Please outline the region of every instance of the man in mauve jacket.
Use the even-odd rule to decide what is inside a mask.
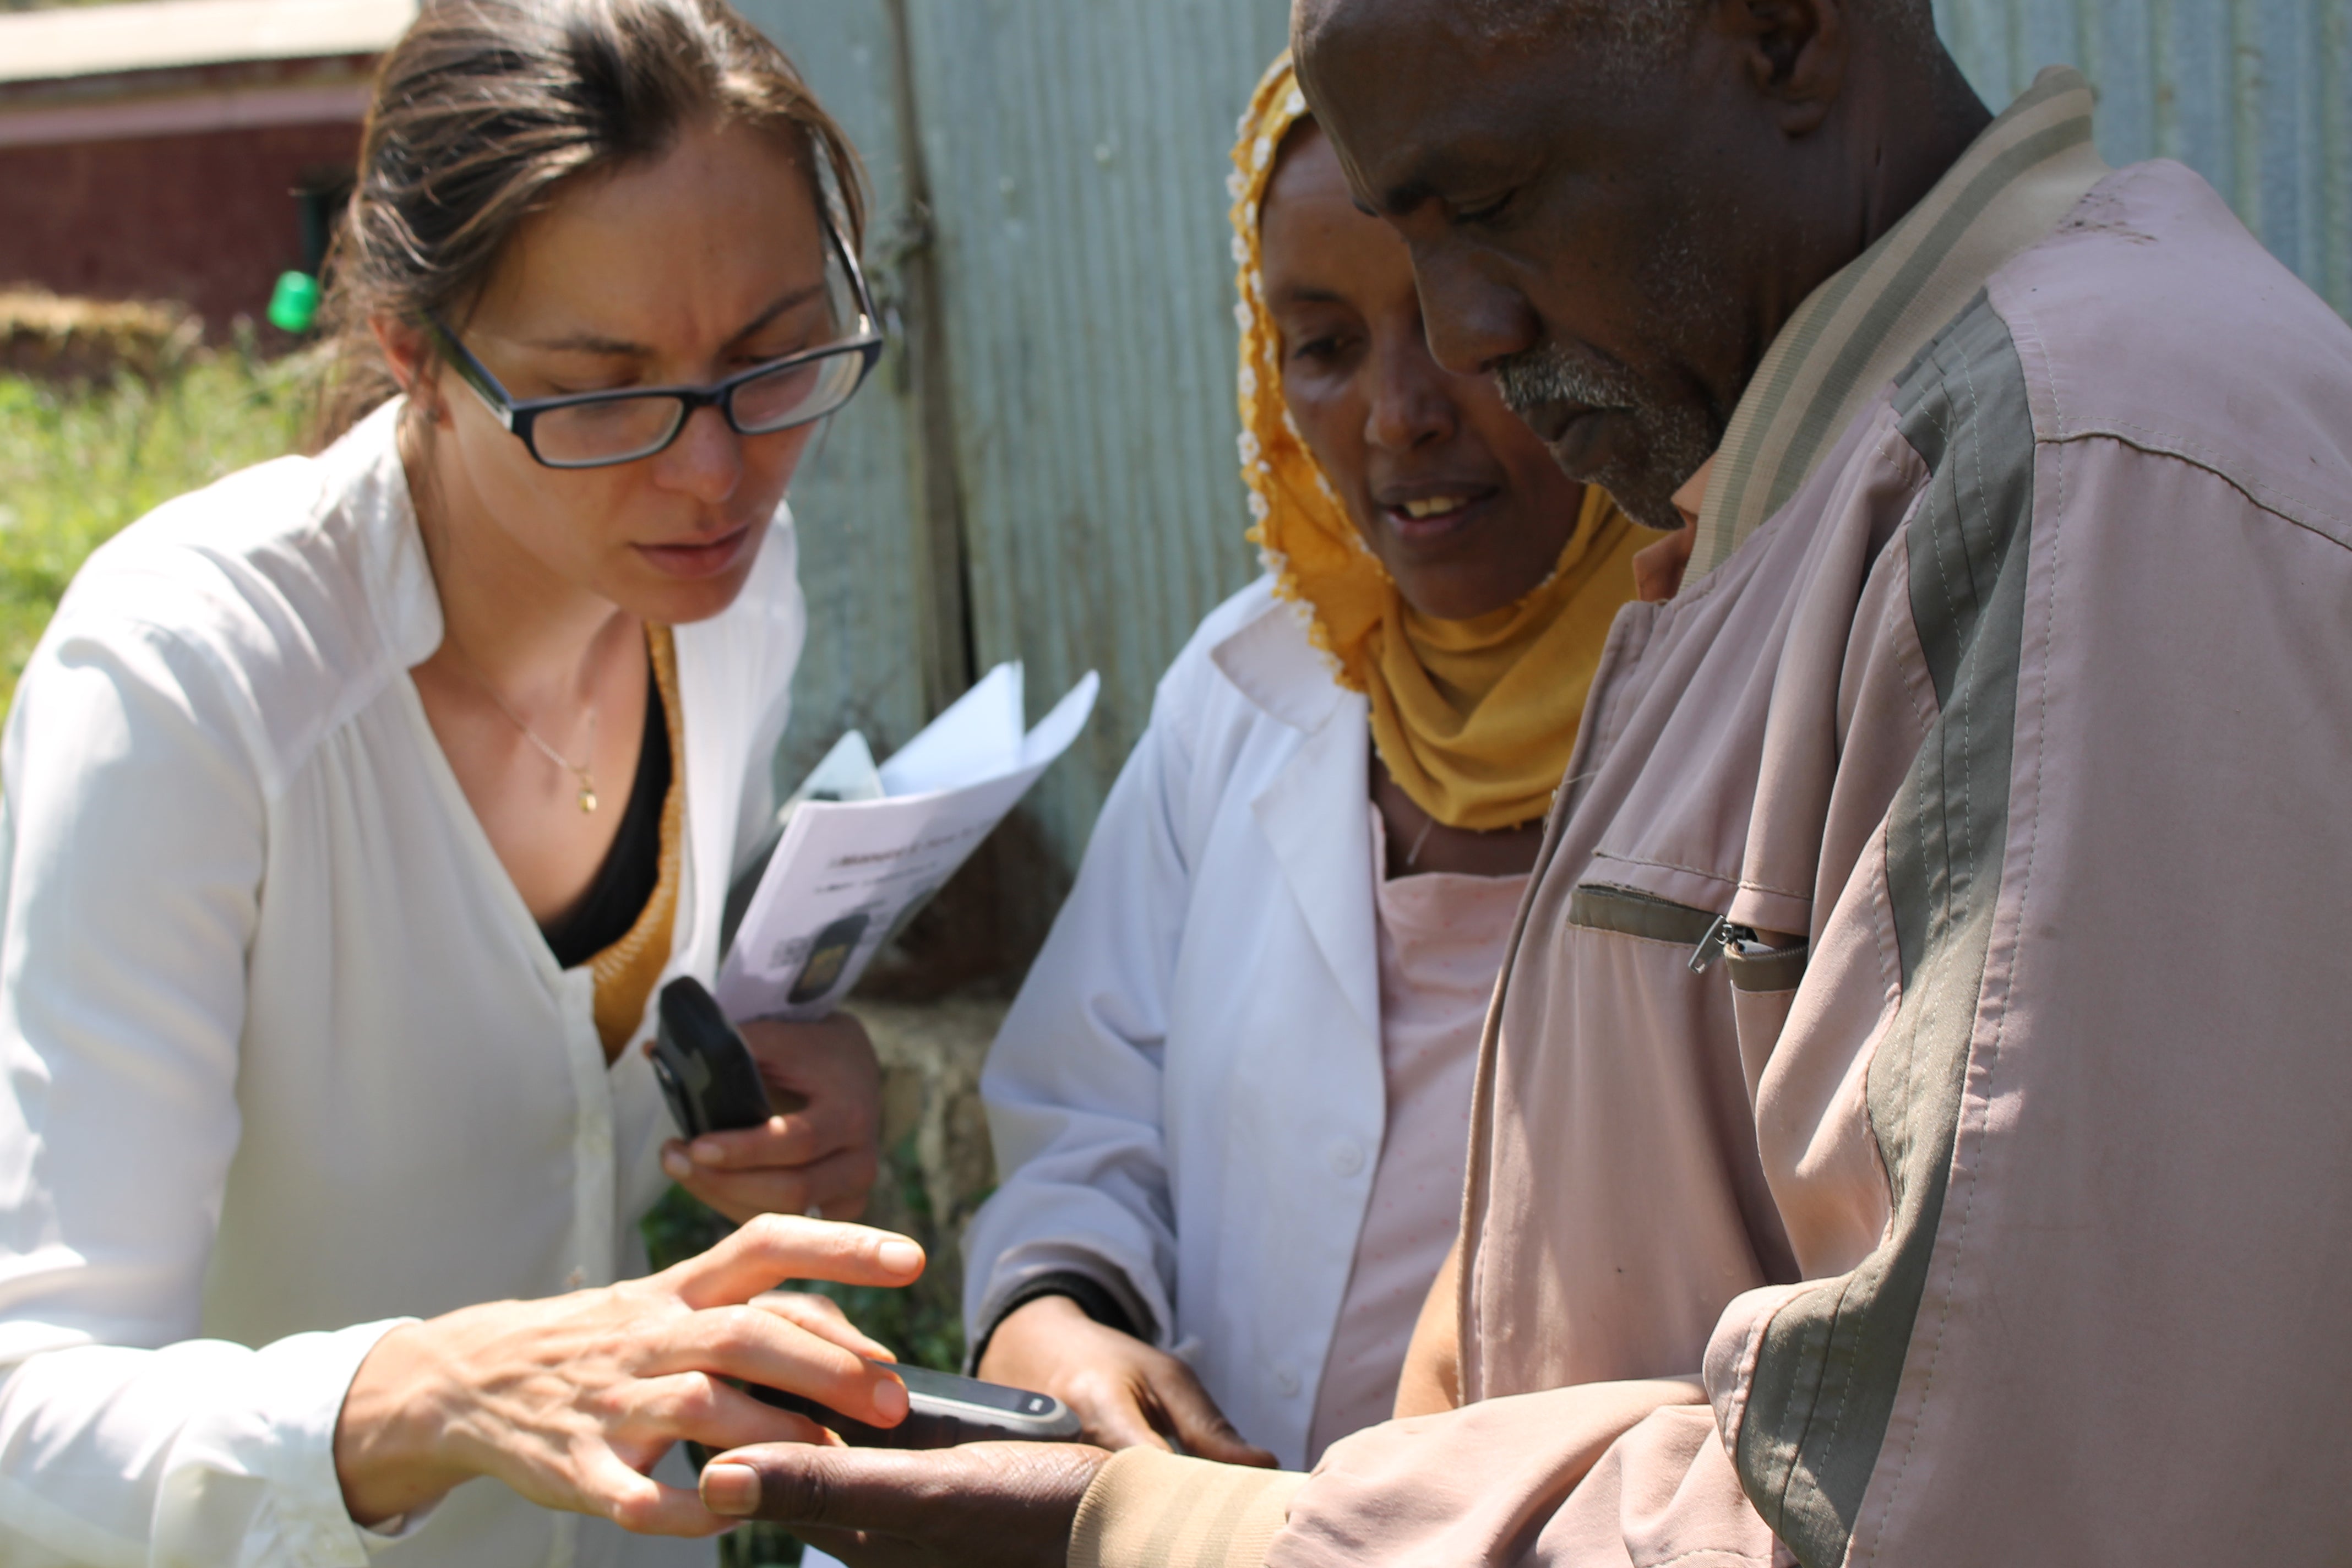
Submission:
[[[730,1457],[705,1477],[712,1507],[792,1520],[854,1563],[1353,1564],[2320,1563],[2352,1549],[2352,1437],[2336,1409],[2352,1381],[2352,1048],[2340,908],[2352,823],[2352,330],[2261,248],[2199,177],[2168,162],[2108,170],[2092,147],[2088,88],[2056,68],[1993,121],[1935,39],[1927,0],[1300,0],[1294,26],[1306,87],[1362,199],[1412,243],[1438,356],[1493,374],[1567,467],[1672,534],[1649,562],[1660,600],[1627,607],[1614,628],[1488,1028],[1457,1269],[1424,1318],[1410,1398],[1433,1407],[1336,1445],[1311,1478],[1222,1467],[1160,1452],[978,1447],[939,1457],[772,1447]]]

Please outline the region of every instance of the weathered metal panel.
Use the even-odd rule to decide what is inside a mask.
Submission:
[[[2099,89],[2098,136],[2103,153],[2114,164],[2163,156],[2185,162],[2214,184],[2268,247],[2347,317],[2352,317],[2352,0],[1936,0],[1939,26],[1970,79],[1991,106],[2004,106],[2044,64],[2069,63],[2083,68]]]
[[[793,488],[803,581],[810,605],[808,646],[795,682],[794,710],[780,769],[796,780],[846,727],[861,728],[885,752],[909,738],[929,717],[921,651],[931,630],[923,622],[933,599],[922,530],[916,400],[902,341],[895,339],[869,383],[814,445]],[[895,129],[896,49],[886,6],[877,0],[737,0],[744,15],[781,42],[863,153],[871,181],[870,279],[886,301],[896,290],[888,235],[903,205],[905,171]]]
[[[1223,182],[1234,126],[1260,72],[1286,40],[1286,0],[908,0],[912,54],[952,342],[956,432],[964,496],[973,639],[980,668],[1016,656],[1027,661],[1033,703],[1049,700],[1091,667],[1105,678],[1100,707],[1087,739],[1040,788],[1034,819],[1062,867],[1073,866],[1104,793],[1145,722],[1157,679],[1202,615],[1255,573],[1234,448],[1232,274]]]

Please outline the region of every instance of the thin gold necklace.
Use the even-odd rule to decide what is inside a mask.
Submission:
[[[593,814],[598,808],[598,796],[589,766],[573,763],[545,740],[511,708],[464,649],[451,639],[451,644],[470,678],[527,740],[558,767],[572,774],[578,782],[578,804],[583,814]],[[593,763],[599,712],[593,700],[588,709],[590,741],[589,755]]]

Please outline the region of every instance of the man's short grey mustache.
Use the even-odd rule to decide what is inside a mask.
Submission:
[[[1499,395],[1509,408],[1523,416],[1548,405],[1574,404],[1594,408],[1635,408],[1646,404],[1633,378],[1621,370],[1572,359],[1555,345],[1545,344],[1496,363],[1493,372]]]

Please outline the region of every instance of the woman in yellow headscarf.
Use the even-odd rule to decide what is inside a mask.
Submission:
[[[1454,1235],[1482,1017],[1611,622],[1634,591],[1632,554],[1649,540],[1602,494],[1569,481],[1485,378],[1451,375],[1431,359],[1404,245],[1353,205],[1333,153],[1309,118],[1286,60],[1260,86],[1234,154],[1243,471],[1268,574],[1212,614],[1162,682],[1150,725],[1104,809],[1072,897],[997,1042],[983,1085],[1005,1183],[974,1224],[966,1309],[982,1376],[1060,1394],[1112,1447],[1173,1438],[1205,1458],[1305,1466],[1340,1436],[1389,1415],[1413,1320]]]

